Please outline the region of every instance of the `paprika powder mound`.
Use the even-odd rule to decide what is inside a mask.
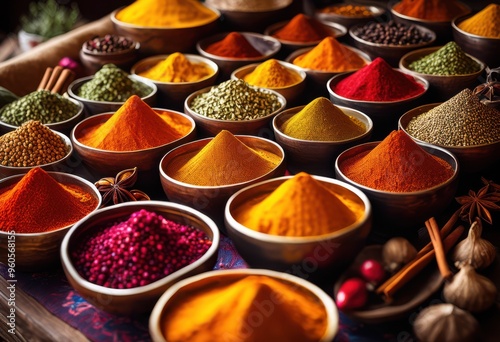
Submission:
[[[367,187],[378,190],[392,192],[415,192],[431,188],[445,182],[453,176],[454,171],[451,165],[444,160],[427,152],[414,141],[402,130],[392,131],[392,132],[373,149],[344,160],[339,166],[340,171],[350,180]]]
[[[393,5],[393,10],[399,13],[410,17],[433,21],[450,21],[455,17],[467,14],[470,10],[458,1],[452,0],[403,0]]]
[[[273,37],[286,41],[297,42],[310,42],[319,41],[330,34],[329,33],[320,22],[301,13],[296,15],[285,25],[272,34]]]
[[[39,233],[51,231],[65,227],[78,221],[95,209],[98,203],[96,198],[75,184],[64,184],[57,181],[41,168],[35,167],[22,177],[20,181],[2,190],[0,194],[0,230],[5,231],[13,230],[17,233]]]
[[[237,32],[231,32],[222,39],[207,46],[205,50],[208,53],[219,56],[223,57],[236,58],[249,58],[262,57],[262,53],[255,48],[246,38],[245,36]]]

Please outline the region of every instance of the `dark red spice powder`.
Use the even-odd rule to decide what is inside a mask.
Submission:
[[[416,96],[424,92],[424,87],[411,76],[394,69],[381,57],[378,57],[369,64],[350,75],[339,82],[332,89],[335,93],[343,97],[356,100],[371,101],[393,101],[402,100]]]
[[[243,35],[237,32],[231,32],[223,39],[211,44],[204,50],[211,54],[223,57],[244,58],[261,57],[262,55]]]
[[[273,35],[276,38],[288,41],[297,42],[306,42],[319,41],[330,34],[325,29],[320,22],[303,14],[298,14],[290,20],[287,24],[275,32]]]

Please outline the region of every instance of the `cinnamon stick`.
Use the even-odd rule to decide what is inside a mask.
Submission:
[[[448,220],[443,227],[440,232],[441,239],[444,239],[451,231],[453,227],[457,221],[459,217],[459,211],[456,211]],[[424,255],[425,254],[429,251],[433,249],[433,247],[432,242],[430,242],[422,248],[417,254],[417,258]]]
[[[53,88],[57,81],[61,73],[63,68],[60,66],[56,66],[53,70],[48,82],[47,83],[44,89],[49,91]]]
[[[443,245],[442,240],[439,233],[439,228],[436,221],[434,217],[432,217],[424,223],[428,231],[429,235],[431,239],[431,242],[434,248],[436,258],[439,270],[444,279],[449,279],[453,274],[450,269],[447,263],[446,256]]]
[[[54,68],[48,67],[47,67],[40,83],[37,89],[38,90],[44,90],[47,85],[52,73],[53,69]]]
[[[61,73],[55,85],[51,90],[52,93],[58,93],[63,90],[66,85],[71,81],[74,76],[74,72],[72,70],[68,69],[65,68]]]

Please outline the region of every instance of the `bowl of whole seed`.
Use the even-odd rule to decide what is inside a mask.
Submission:
[[[65,236],[61,244],[61,258],[64,272],[70,284],[88,301],[101,309],[111,313],[128,315],[150,312],[158,299],[170,286],[187,277],[213,269],[217,259],[220,236],[217,226],[211,219],[193,208],[179,204],[162,201],[141,201],[124,203],[97,210],[74,225]],[[144,230],[145,223],[149,229]]]
[[[204,88],[189,95],[184,102],[184,112],[192,117],[200,134],[206,136],[214,136],[225,129],[233,134],[240,134],[264,136],[272,135],[271,122],[274,116],[284,109],[287,103],[285,97],[276,91],[252,86],[240,79],[232,79],[211,87]]]

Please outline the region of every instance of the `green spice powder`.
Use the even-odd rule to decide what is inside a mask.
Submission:
[[[130,96],[135,95],[142,97],[146,96],[152,92],[152,89],[146,85],[129,77],[129,74],[124,71],[113,64],[105,64],[100,70],[96,72],[93,78],[89,81],[83,84],[77,91],[77,95],[88,100],[114,102],[125,102]]]
[[[415,61],[409,64],[409,69],[420,73],[434,75],[461,75],[474,73],[480,71],[480,65],[475,61],[466,55],[459,45],[453,41],[451,41],[438,50]]]

